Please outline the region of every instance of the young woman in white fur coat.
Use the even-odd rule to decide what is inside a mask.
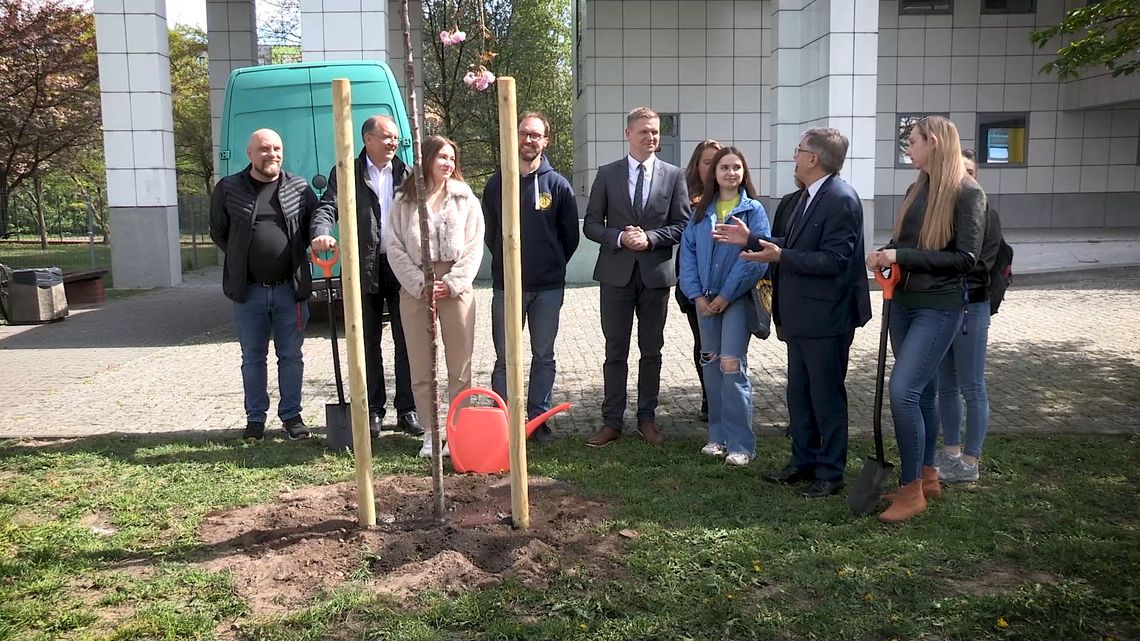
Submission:
[[[430,299],[435,299],[447,366],[449,398],[453,398],[471,385],[471,365],[474,347],[475,307],[473,283],[481,262],[484,249],[484,221],[479,200],[464,181],[460,169],[457,144],[445,137],[433,136],[423,142],[422,152],[429,223],[430,257],[422,256],[416,182],[409,176],[399,189],[389,221],[391,227],[388,260],[401,286],[400,312],[409,361],[413,393],[417,409],[426,416],[434,400],[430,396]],[[425,284],[422,270],[423,260],[432,260],[436,281]],[[425,433],[419,457],[431,457],[430,432]]]

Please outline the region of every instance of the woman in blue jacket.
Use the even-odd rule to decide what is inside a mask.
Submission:
[[[726,464],[741,466],[749,464],[755,457],[756,440],[752,430],[752,391],[747,372],[747,351],[752,329],[749,325],[748,306],[753,304],[750,293],[767,269],[767,264],[741,260],[739,246],[713,241],[712,234],[716,224],[734,216],[763,236],[771,235],[765,209],[758,201],[743,154],[736,147],[725,147],[717,153],[706,176],[702,196],[683,234],[680,249],[680,285],[682,292],[696,306],[700,331],[701,357],[709,403],[709,441],[700,452],[712,456],[726,456]]]

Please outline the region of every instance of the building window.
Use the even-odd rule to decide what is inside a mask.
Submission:
[[[1036,12],[1036,0],[983,0],[983,4],[981,9],[981,13],[986,14],[1027,14]]]
[[[953,0],[900,0],[899,5],[899,15],[928,15],[949,14],[953,13]]]
[[[913,164],[907,152],[911,130],[918,121],[927,116],[938,115],[949,118],[949,113],[909,113],[907,114],[897,114],[897,121],[898,125],[897,134],[897,142],[896,167],[909,167]]]
[[[979,163],[1000,164],[1025,164],[1027,156],[1027,116],[1023,114],[978,114],[977,159]]]

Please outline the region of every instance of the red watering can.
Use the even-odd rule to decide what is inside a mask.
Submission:
[[[452,400],[446,422],[446,428],[452,466],[456,472],[497,473],[509,470],[507,407],[501,396],[489,389],[473,387],[463,391]],[[571,408],[571,403],[563,403],[536,417],[526,424],[525,431],[528,438],[547,418]],[[497,406],[489,407],[461,407],[464,400],[473,395],[484,395],[494,400]]]

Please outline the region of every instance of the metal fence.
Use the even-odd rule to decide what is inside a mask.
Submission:
[[[9,232],[7,237],[0,240],[0,262],[14,269],[49,267],[58,267],[69,272],[111,268],[111,247],[105,234],[94,206],[80,194],[72,194],[45,205],[46,248],[43,243],[30,203],[14,197],[9,209]],[[178,199],[179,237],[182,271],[190,271],[217,264],[217,252],[209,238],[209,195],[197,193],[180,193]]]

